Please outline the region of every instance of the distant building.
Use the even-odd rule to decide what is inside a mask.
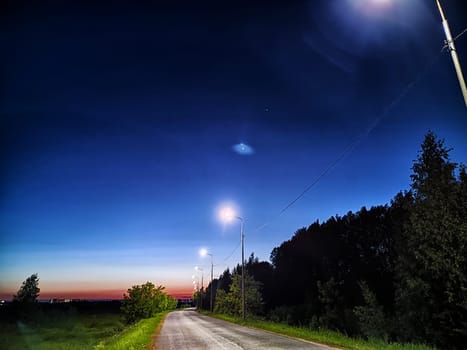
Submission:
[[[80,302],[80,299],[73,299],[57,298],[52,298],[54,299],[50,299],[49,302],[50,303],[56,304],[57,303],[65,303],[76,302]]]
[[[193,304],[193,300],[191,296],[182,296],[177,298],[179,307],[182,306],[190,305],[191,307]]]

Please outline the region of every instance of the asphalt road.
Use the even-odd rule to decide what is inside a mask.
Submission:
[[[156,341],[155,350],[194,350],[198,349],[233,350],[246,349],[257,350],[266,349],[270,350],[275,349],[300,349],[327,350],[332,349],[326,346],[298,340],[258,330],[240,326],[227,322],[202,315],[193,310],[185,310],[169,313],[166,318]]]

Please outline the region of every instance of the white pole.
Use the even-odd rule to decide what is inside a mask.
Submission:
[[[211,282],[210,299],[210,309],[212,313],[213,311],[213,254],[207,254],[211,256]]]
[[[245,319],[245,275],[244,256],[244,223],[242,218],[241,221],[241,235],[242,255],[242,277],[241,281],[242,305],[242,317],[244,321]]]
[[[245,320],[245,276],[244,255],[244,221],[242,217],[236,216],[235,217],[241,222],[240,231],[241,246],[242,262],[241,269],[242,267],[241,284],[241,300],[242,306],[241,304],[242,314],[242,319]]]
[[[465,82],[455,46],[454,41],[451,34],[449,26],[440,2],[441,1],[437,0],[437,4],[442,20],[444,30],[446,37],[446,43],[451,55],[458,79],[463,96],[466,107],[467,107],[467,87]]]

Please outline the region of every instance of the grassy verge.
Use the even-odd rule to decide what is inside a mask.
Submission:
[[[391,343],[389,344],[379,341],[368,341],[361,339],[356,339],[348,337],[340,333],[326,330],[312,330],[305,328],[294,327],[279,323],[268,322],[270,321],[248,319],[244,321],[240,318],[229,316],[203,312],[203,314],[234,323],[267,331],[293,337],[328,345],[342,349],[357,350],[434,350],[431,348],[423,345]]]
[[[153,336],[156,331],[162,324],[162,322],[167,312],[163,312],[152,318],[141,320],[135,324],[127,328],[121,333],[110,339],[101,342],[94,348],[97,350],[103,349],[104,350],[143,350],[152,348],[153,342]]]

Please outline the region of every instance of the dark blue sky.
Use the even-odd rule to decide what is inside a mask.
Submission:
[[[435,1],[424,1],[320,0],[314,1],[249,1],[163,4],[156,2],[113,1],[24,3],[11,1],[1,12],[2,80],[0,101],[1,143],[0,251],[0,293],[13,292],[25,277],[38,271],[43,291],[121,289],[149,280],[166,285],[171,291],[190,289],[194,265],[209,265],[197,255],[199,247],[207,247],[214,255],[216,274],[240,261],[238,225],[223,225],[216,217],[222,203],[234,203],[246,224],[246,253],[254,252],[262,259],[268,259],[270,251],[301,227],[352,210],[388,203],[398,191],[410,188],[410,167],[429,128],[453,147],[452,160],[467,163],[467,114],[448,51],[439,55],[444,36]],[[454,36],[467,27],[466,3],[460,0],[443,1]],[[462,65],[467,69],[467,33],[456,41]],[[252,155],[238,155],[231,148],[242,141],[255,149]],[[279,212],[319,177],[317,184],[279,217]],[[325,172],[350,145],[354,146],[329,172]]]

